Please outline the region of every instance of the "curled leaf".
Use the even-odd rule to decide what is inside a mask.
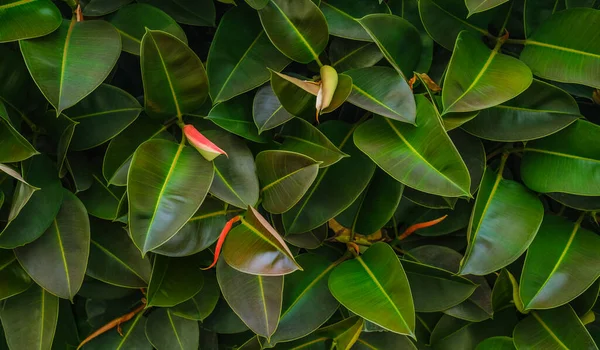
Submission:
[[[337,72],[332,66],[325,65],[320,68],[321,77],[321,81],[316,101],[316,114],[317,122],[320,113],[331,104],[338,82],[338,76]]]
[[[229,220],[225,225],[221,232],[217,241],[215,250],[214,259],[211,265],[205,268],[200,268],[203,270],[208,270],[215,266],[219,258],[220,253],[225,239],[227,235],[231,229],[234,223],[235,223],[241,219],[242,218],[238,215]]]
[[[227,153],[213,143],[203,135],[192,125],[189,124],[184,126],[183,130],[185,135],[187,139],[190,143],[206,160],[211,161],[215,159],[219,155],[223,154],[228,157]]]

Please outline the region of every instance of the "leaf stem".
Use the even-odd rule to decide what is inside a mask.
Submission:
[[[498,169],[498,176],[501,177],[502,177],[503,172],[508,158],[510,154],[509,152],[503,152],[501,160],[500,165]]]

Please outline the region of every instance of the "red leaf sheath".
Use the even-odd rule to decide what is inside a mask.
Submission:
[[[219,258],[221,249],[225,239],[227,235],[231,229],[234,223],[235,223],[241,219],[242,218],[238,215],[229,220],[225,225],[222,231],[221,232],[216,245],[215,253],[213,263],[209,266],[205,268],[201,268],[202,270],[206,270],[210,269],[215,266]]]

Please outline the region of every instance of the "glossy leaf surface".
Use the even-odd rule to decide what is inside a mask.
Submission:
[[[27,1],[4,3],[0,6],[0,16],[4,22],[0,31],[0,42],[7,42],[43,36],[48,34],[57,29],[62,21],[61,15],[59,9],[49,0],[36,0],[32,1]]]
[[[535,236],[541,224],[543,217],[543,207],[537,197],[522,185],[516,182],[504,179],[501,174],[496,174],[487,167],[479,189],[469,224],[467,235],[469,244],[461,264],[460,274],[467,274],[484,275],[497,270],[509,264],[515,260],[528,248]]]
[[[150,140],[141,145],[134,154],[128,176],[129,220],[131,235],[134,242],[143,254],[159,246],[174,236],[192,216],[201,205],[213,180],[214,170],[213,165],[205,160],[196,150],[183,144],[178,145],[167,140]]]
[[[50,292],[62,298],[73,300],[83,282],[88,261],[90,246],[90,225],[85,207],[78,198],[68,191],[64,191],[63,201],[60,210],[50,226],[40,238],[29,244],[15,249],[15,255],[28,274],[40,285]]]
[[[80,22],[64,20],[58,29],[48,36],[19,42],[28,69],[36,83],[48,101],[54,106],[58,113],[74,105],[97,88],[109,74],[119,57],[121,49],[121,40],[118,33],[113,26],[103,20],[97,20]]]
[[[160,308],[150,315],[146,323],[145,332],[148,339],[155,348],[168,350],[168,349],[191,350],[197,349],[199,342],[199,329],[197,321],[189,320],[173,315],[170,309]]]
[[[327,44],[329,36],[327,23],[323,14],[315,4],[310,0],[271,0],[266,6],[259,11],[260,20],[267,35],[276,48],[291,59],[302,63],[306,63],[316,60]]]
[[[203,283],[203,276],[200,270],[201,265],[201,261],[197,255],[181,258],[173,258],[161,256],[156,256],[153,265],[151,278],[149,282],[147,293],[148,306],[152,306],[171,307],[190,299],[202,289]]]
[[[333,270],[329,278],[329,287],[334,297],[350,310],[390,331],[401,334],[413,335],[415,323],[414,307],[412,301],[411,290],[403,268],[393,250],[385,244],[379,243],[373,245],[361,256],[341,264]],[[385,307],[376,309],[380,305]]]
[[[360,126],[354,135],[354,141],[356,145],[385,171],[397,180],[418,190],[434,194],[454,197],[464,195],[469,195],[470,179],[467,169],[443,127],[431,103],[422,96],[417,96],[417,119],[418,127],[381,117],[376,117]],[[431,146],[436,143],[436,147]]]
[[[368,33],[362,28],[358,19],[370,14],[379,13],[389,13],[389,9],[386,5],[373,0],[362,0],[349,2],[341,0],[322,0],[320,8],[326,18],[328,25],[330,34],[349,39],[364,41],[373,41]]]
[[[600,262],[600,257],[596,252],[600,242],[599,236],[581,227],[579,222],[575,223],[550,215],[546,215],[538,233],[528,250],[520,282],[520,295],[526,309],[548,309],[562,305],[570,301],[582,293],[600,276],[597,269],[591,267]]]

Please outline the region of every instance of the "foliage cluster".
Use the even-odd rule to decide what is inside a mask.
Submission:
[[[598,349],[600,322],[596,320],[600,270],[600,230],[597,222],[600,199],[600,3],[592,0],[139,0],[0,0],[0,349],[225,349]]]

